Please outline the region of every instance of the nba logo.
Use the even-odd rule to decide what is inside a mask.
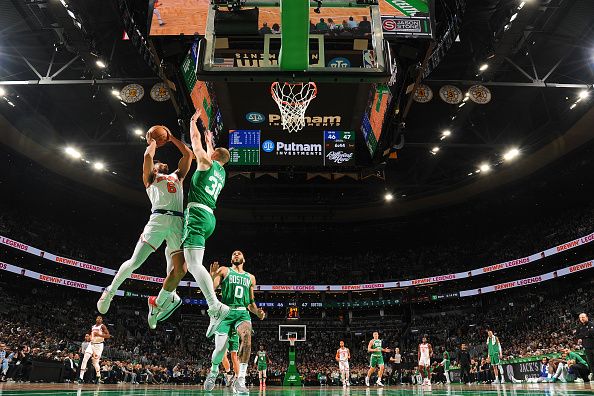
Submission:
[[[265,152],[269,153],[273,151],[275,146],[273,141],[271,140],[267,140],[262,143],[262,148],[264,151]]]

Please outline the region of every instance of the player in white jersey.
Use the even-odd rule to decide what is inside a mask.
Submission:
[[[104,345],[104,340],[111,337],[110,333],[105,325],[101,316],[97,316],[95,325],[92,326],[91,331],[91,338],[84,352],[84,357],[80,369],[79,379],[78,382],[83,383],[84,375],[87,369],[88,360],[91,359],[96,372],[96,377],[95,382],[97,383],[101,382],[99,361],[101,357]]]
[[[143,172],[143,182],[152,205],[150,217],[135,247],[132,257],[121,265],[112,282],[104,291],[97,303],[97,310],[104,315],[109,309],[111,301],[122,283],[132,275],[165,240],[167,245],[165,251],[167,266],[166,275],[174,268],[174,261],[178,262],[177,268],[183,268],[184,259],[181,241],[183,230],[183,181],[190,168],[193,157],[193,151],[179,140],[169,133],[168,140],[174,144],[182,154],[176,171],[169,173],[168,165],[154,160],[157,143],[148,133],[147,138],[148,146],[144,153]],[[181,300],[175,291],[170,295],[171,302],[176,308],[181,304]],[[174,309],[169,309],[168,314],[172,313]]]
[[[350,381],[349,383],[350,375],[349,361],[350,359],[350,350],[345,347],[344,341],[341,340],[339,344],[340,346],[336,353],[336,360],[339,364],[339,370],[341,375],[341,379],[344,387],[350,386]]]
[[[418,365],[419,371],[423,379],[423,385],[431,385],[431,367],[430,358],[433,353],[432,346],[427,342],[427,338],[428,337],[424,336],[421,343],[418,348]]]

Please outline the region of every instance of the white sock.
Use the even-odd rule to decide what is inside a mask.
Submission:
[[[173,293],[173,292],[166,291],[166,290],[162,288],[159,293],[156,300],[156,305],[159,307],[164,307],[162,306],[166,303]]]
[[[134,271],[139,268],[154,251],[150,245],[139,240],[136,245],[133,254],[131,258],[123,263],[114,277],[109,288],[112,293],[116,292],[124,281],[129,278]]]
[[[247,373],[248,364],[246,363],[240,363],[239,368],[238,378],[245,378]]]
[[[184,249],[184,256],[187,264],[188,270],[193,276],[195,279],[206,300],[209,307],[210,308],[219,303],[215,293],[211,276],[202,263],[204,254],[204,249]]]

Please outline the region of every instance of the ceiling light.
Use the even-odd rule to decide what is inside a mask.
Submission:
[[[464,105],[467,103],[463,102],[461,103],[460,103],[458,107],[460,108],[464,106]]]
[[[479,170],[482,172],[486,172],[490,171],[491,168],[489,164],[488,163],[484,163],[479,166]]]
[[[384,199],[389,202],[393,200],[394,198],[394,197],[391,193],[387,193],[384,195]]]
[[[484,71],[488,69],[489,65],[485,63],[486,64],[482,64],[479,68],[480,71]]]
[[[134,134],[138,136],[142,136],[143,134],[143,130],[139,128],[137,128],[134,130]]]
[[[74,158],[78,159],[81,157],[81,153],[79,151],[72,147],[69,146],[65,148],[65,153],[71,157]]]
[[[435,153],[439,152],[440,148],[436,146],[432,148],[431,151],[431,152],[435,154]]]
[[[465,96],[463,100],[463,102],[467,102],[469,98],[469,96]]]
[[[517,17],[518,14],[516,13],[512,15],[510,19],[510,22],[514,21]]]
[[[112,95],[116,96],[117,97],[121,96],[120,95],[120,91],[115,89],[112,89],[111,91]]]
[[[504,160],[508,161],[512,160],[517,157],[520,153],[520,152],[517,148],[513,148],[504,153],[503,158]]]
[[[588,97],[589,96],[589,92],[587,90],[583,90],[579,92],[578,96],[580,99],[584,99]]]
[[[577,105],[577,103],[575,103],[571,105],[570,108],[571,110],[575,108]]]
[[[5,96],[6,94],[6,90],[2,87],[0,87],[0,97]]]
[[[451,135],[451,131],[449,130],[445,130],[442,132],[442,136],[447,137]]]
[[[102,60],[98,59],[96,62],[96,65],[100,68],[106,68],[107,66]]]
[[[471,172],[467,174],[469,175],[467,176],[472,176],[473,174],[473,172]]]
[[[95,162],[93,165],[94,169],[97,170],[103,170],[105,166],[104,165],[102,162]]]
[[[519,5],[517,9],[520,10],[525,6],[526,2],[524,1],[522,1]]]
[[[117,175],[117,173],[113,171],[112,170],[112,174]]]
[[[67,3],[63,0],[60,0],[60,3],[66,8],[68,7]]]

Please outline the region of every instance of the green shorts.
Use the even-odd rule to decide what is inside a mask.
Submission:
[[[249,322],[251,326],[251,318],[248,309],[240,310],[234,310],[232,307],[231,310],[225,319],[221,323],[215,332],[217,334],[224,334],[232,336],[233,332],[237,334],[236,330],[239,325],[244,322]]]
[[[206,240],[213,234],[216,224],[216,220],[215,215],[202,208],[198,207],[190,207],[185,210],[182,240],[182,246],[185,248],[205,248]]]
[[[384,365],[383,355],[381,355],[377,356],[372,354],[370,358],[370,367],[381,366],[379,365]]]
[[[230,335],[229,333],[228,344],[228,351],[231,352],[238,352],[239,348],[239,336],[236,330],[232,330]]]
[[[257,371],[265,371],[267,370],[267,366],[266,364],[262,364],[258,363],[257,367]]]
[[[495,353],[496,354],[491,354],[489,355],[490,359],[490,364],[493,365],[499,365],[500,363],[500,361],[499,354]]]

